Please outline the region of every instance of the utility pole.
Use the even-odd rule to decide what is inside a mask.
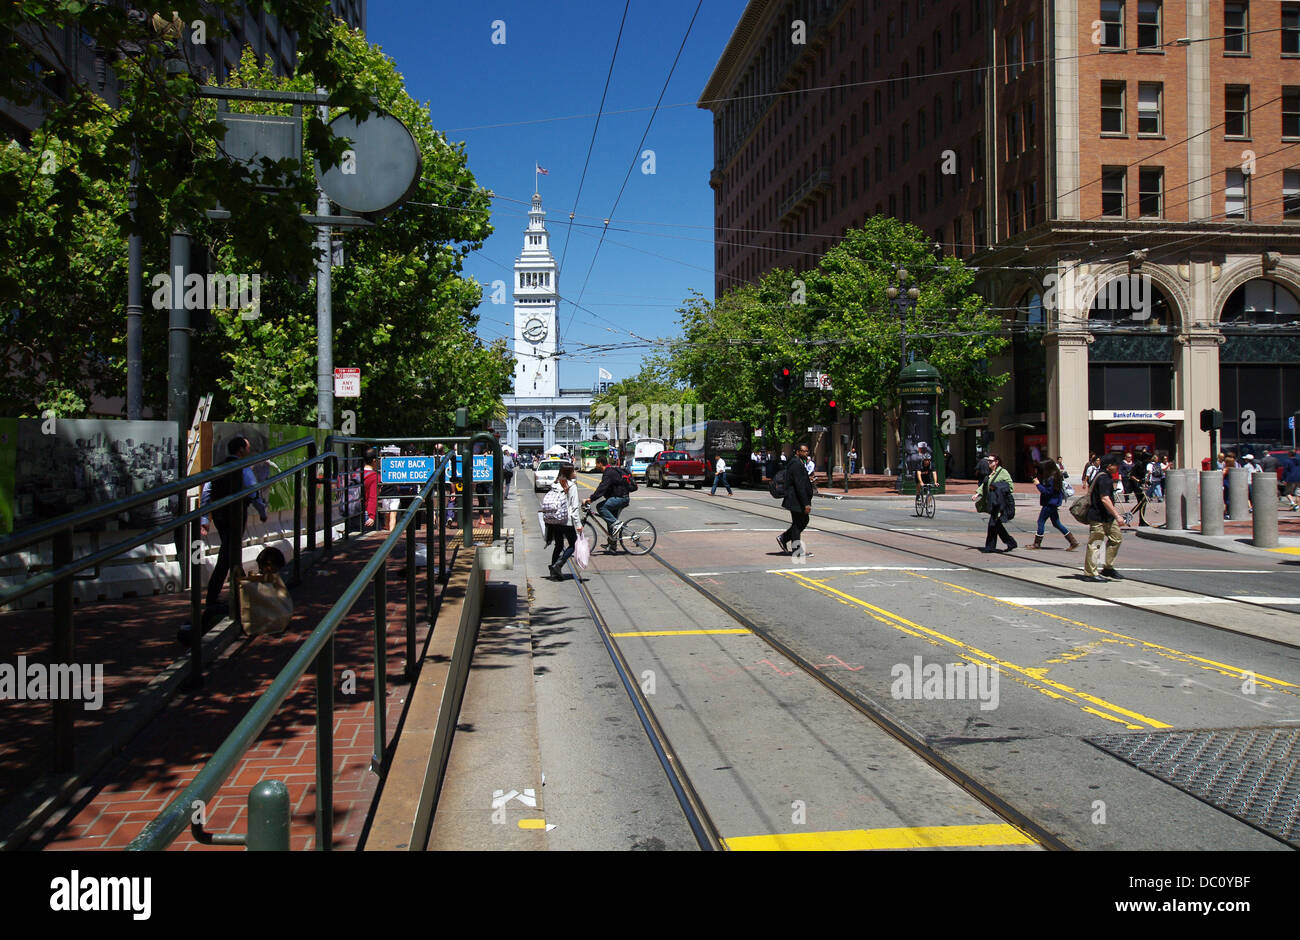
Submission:
[[[142,416],[142,314],[142,248],[143,236],[137,231],[133,231],[128,238],[128,294],[126,310],[127,323],[127,420],[140,420]],[[129,190],[129,206],[133,225],[137,224],[139,160],[138,154],[133,153],[131,168],[131,180]]]
[[[331,280],[332,252],[330,225],[322,224],[317,227],[317,270],[316,274],[318,367],[317,372],[318,398],[318,429],[332,430],[334,426],[333,350]],[[330,212],[330,200],[317,178],[318,193],[317,212],[318,216],[328,216]],[[322,105],[317,109],[321,121],[328,124],[329,120],[328,106]],[[323,94],[324,88],[318,88],[317,92]]]

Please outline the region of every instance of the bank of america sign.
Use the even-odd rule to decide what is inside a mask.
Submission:
[[[1131,410],[1094,410],[1089,412],[1089,420],[1133,420],[1138,421],[1145,420],[1182,421],[1185,413],[1181,410],[1162,411],[1158,410],[1143,411]]]

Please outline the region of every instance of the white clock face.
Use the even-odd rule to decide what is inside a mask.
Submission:
[[[533,344],[540,344],[547,338],[548,332],[547,326],[543,320],[534,316],[526,322],[522,335],[526,341]]]

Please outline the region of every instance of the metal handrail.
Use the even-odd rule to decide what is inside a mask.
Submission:
[[[451,453],[444,455],[395,528],[284,667],[191,782],[126,848],[133,851],[163,851],[190,824],[196,800],[205,805],[216,793],[311,665],[315,665],[317,704],[316,739],[317,848],[329,851],[333,825],[333,636],[370,581],[375,589],[375,759],[379,770],[384,764],[385,678],[386,562],[401,536],[407,541],[408,674],[414,667],[414,591],[409,590],[414,574],[414,520],[436,486],[441,498],[443,478]],[[426,554],[426,579],[432,593],[432,559]],[[439,512],[440,530],[446,518]],[[445,566],[439,572],[446,581]],[[432,531],[431,518],[425,531]]]

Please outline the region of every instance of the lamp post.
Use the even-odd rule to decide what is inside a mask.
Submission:
[[[905,368],[907,364],[906,335],[906,322],[908,314],[918,301],[920,291],[911,283],[907,269],[899,267],[897,271],[897,286],[891,284],[885,291],[887,297],[899,313],[900,325],[901,368]],[[901,452],[902,448],[901,422],[902,416],[900,411],[900,452],[898,456],[899,482],[898,491],[903,492],[906,469],[906,454]]]
[[[907,361],[906,340],[906,321],[908,313],[914,308],[919,298],[919,289],[912,285],[907,270],[900,267],[897,271],[898,286],[889,286],[886,290],[887,297],[894,305],[898,312],[900,323],[900,334],[902,365],[906,365]]]

